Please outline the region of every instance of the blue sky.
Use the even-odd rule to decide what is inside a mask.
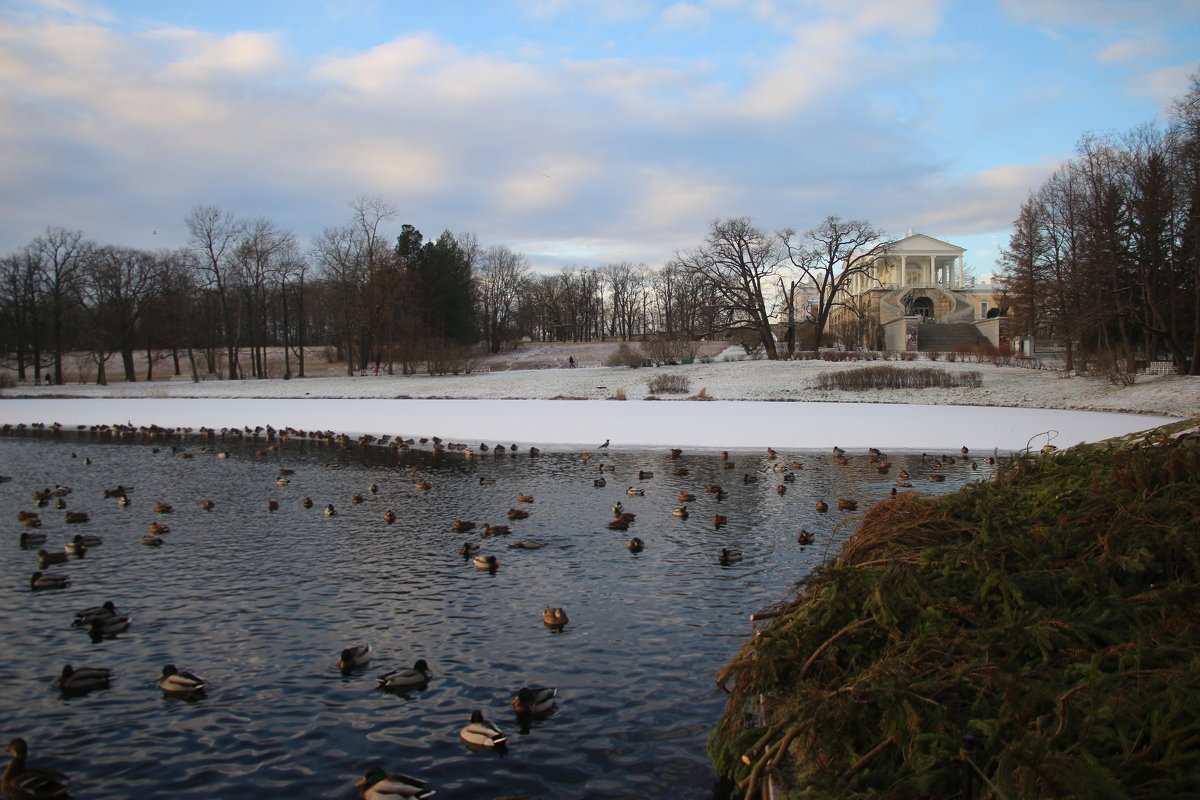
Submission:
[[[76,228],[100,243],[172,248],[186,244],[185,216],[195,205],[212,204],[244,217],[267,217],[302,240],[348,220],[353,198],[377,195],[398,208],[390,235],[409,222],[431,237],[446,228],[524,252],[538,268],[625,262],[662,266],[675,251],[699,244],[711,219],[746,215],[767,230],[812,228],[828,215],[867,219],[896,236],[911,228],[968,248],[967,264],[987,274],[1024,197],[1071,154],[1081,135],[1164,121],[1168,102],[1184,92],[1200,51],[1200,0],[1005,0],[957,3],[934,0],[689,0],[524,0],[438,3],[337,0],[94,2],[87,0],[3,0],[0,4],[0,254],[14,251],[52,224]]]

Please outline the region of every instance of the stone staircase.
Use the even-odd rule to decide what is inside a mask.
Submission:
[[[938,322],[918,325],[918,350],[924,352],[950,352],[961,346],[977,344],[984,342],[984,338],[973,324],[965,323],[939,324]]]

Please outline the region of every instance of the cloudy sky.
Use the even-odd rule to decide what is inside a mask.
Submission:
[[[690,0],[499,0],[415,2],[380,0],[0,0],[0,254],[13,252],[51,225],[78,229],[99,243],[153,248],[186,244],[185,215],[197,205],[210,203],[242,217],[267,217],[305,241],[324,228],[345,223],[356,196],[380,196],[399,210],[391,235],[410,222],[431,237],[448,228],[523,252],[540,268],[628,261],[660,267],[674,251],[698,245],[712,219],[746,215],[766,230],[811,228],[828,215],[868,219],[894,235],[912,228],[968,248],[967,264],[988,273],[1021,202],[1074,148],[1082,133],[1117,131],[1164,119],[1169,100],[1182,94],[1200,55],[1199,0]]]

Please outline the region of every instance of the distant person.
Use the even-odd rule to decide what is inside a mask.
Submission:
[[[50,373],[46,373],[44,377],[44,385],[52,385],[53,381],[52,377]]]
[[[574,368],[576,367],[576,363],[573,357],[574,356],[569,356],[569,368]]]
[[[379,366],[377,363],[374,367],[374,375],[377,376],[379,375]]]

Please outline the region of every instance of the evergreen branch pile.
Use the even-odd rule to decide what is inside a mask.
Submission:
[[[768,781],[795,798],[924,798],[1191,797],[1200,790],[1200,457],[1195,436],[1150,436],[1135,444],[1112,442],[1015,460],[996,480],[937,499],[900,495],[873,508],[837,559],[804,582],[797,596],[782,604],[718,677],[731,698],[708,747],[719,773],[739,783],[744,798],[766,797]]]

